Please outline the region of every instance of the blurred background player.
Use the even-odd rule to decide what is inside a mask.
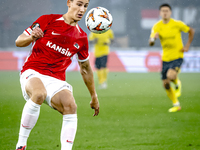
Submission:
[[[168,97],[172,100],[173,106],[173,107],[169,109],[169,112],[175,112],[181,110],[181,107],[177,97],[181,96],[181,82],[178,77],[178,74],[180,70],[181,65],[183,61],[184,53],[188,51],[194,36],[194,29],[188,26],[184,23],[181,21],[173,19],[171,17],[172,12],[171,7],[169,4],[163,4],[159,7],[160,13],[160,15],[162,19],[155,24],[152,28],[150,37],[149,41],[149,45],[152,46],[154,45],[156,39],[159,38],[162,46],[163,51],[162,58],[162,73],[161,71],[162,77],[163,85],[166,90]],[[188,38],[188,40],[185,46],[184,46],[182,42],[181,34],[182,30],[183,32],[187,32],[189,33]],[[175,89],[174,89],[170,86],[170,82],[173,82],[175,85]]]
[[[113,42],[114,38],[114,34],[111,28],[107,32],[100,34],[98,34],[91,32],[89,36],[89,42],[90,40],[93,44],[94,42],[94,50],[95,62],[95,66],[98,78],[99,88],[100,89],[106,89],[107,87],[107,79],[109,70],[108,70],[107,66],[108,56],[110,51],[109,49],[109,45]]]
[[[37,122],[40,112],[40,107],[43,102],[47,104],[62,114],[63,118],[60,141],[61,141],[61,150],[71,150],[73,145],[77,128],[77,107],[73,95],[72,86],[65,81],[65,74],[66,70],[71,63],[73,55],[77,54],[77,58],[79,63],[81,75],[90,93],[91,97],[90,107],[95,110],[94,116],[98,115],[99,111],[99,103],[95,89],[92,70],[89,61],[88,43],[87,34],[81,29],[77,23],[80,21],[87,9],[89,4],[89,0],[67,0],[68,11],[65,15],[59,14],[44,15],[40,17],[17,38],[16,43],[17,47],[25,47],[32,43],[31,53],[26,60],[21,71],[20,80],[23,95],[26,101],[27,101],[23,109],[20,126],[18,142],[16,146],[16,150],[26,150],[27,140],[31,131]]]

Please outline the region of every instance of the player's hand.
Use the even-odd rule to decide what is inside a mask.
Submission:
[[[155,41],[158,37],[159,39],[159,33],[157,32],[154,37],[149,39],[149,46],[153,46],[155,43]]]
[[[153,46],[155,43],[155,38],[150,38],[149,41],[149,46]]]
[[[38,27],[37,27],[34,29],[33,30],[31,34],[32,39],[35,40],[39,38],[43,37],[44,34],[42,30]]]
[[[90,101],[90,106],[93,110],[94,109],[95,112],[93,116],[97,116],[99,113],[99,104],[97,96],[98,95],[94,96],[93,95],[91,102]]]
[[[187,46],[184,47],[179,51],[184,52],[188,52],[189,48],[190,47],[185,47]]]

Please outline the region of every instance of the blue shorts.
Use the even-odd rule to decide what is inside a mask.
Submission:
[[[183,60],[184,59],[180,58],[169,62],[167,62],[163,61],[162,64],[162,69],[161,76],[162,80],[167,79],[167,72],[169,69],[173,69],[177,71],[178,73],[183,62]]]
[[[95,62],[95,66],[97,69],[106,68],[107,67],[107,63],[108,55],[107,55],[100,57],[96,58]]]

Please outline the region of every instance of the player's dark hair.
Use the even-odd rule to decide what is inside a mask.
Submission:
[[[171,6],[169,4],[165,3],[161,5],[160,5],[159,9],[160,11],[162,7],[167,7],[171,10],[172,10]]]

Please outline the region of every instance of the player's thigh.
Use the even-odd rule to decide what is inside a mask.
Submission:
[[[64,89],[54,95],[51,100],[51,106],[62,114],[64,115],[67,114],[76,114],[77,104],[76,106],[75,100],[73,96],[72,92],[66,89]]]
[[[181,58],[177,59],[173,61],[170,62],[170,68],[167,73],[167,77],[171,80],[175,80],[176,79],[178,74],[180,71],[181,66],[183,62],[183,60],[184,59]]]
[[[40,79],[41,78],[36,77],[32,77],[34,78],[29,79],[26,84],[25,87],[26,92],[31,99],[33,101],[37,103],[38,104],[42,104],[45,99],[47,95],[47,93],[43,83]]]
[[[177,76],[178,73],[175,69],[172,68],[168,69],[167,74],[167,78],[170,80],[174,80],[178,77]]]

